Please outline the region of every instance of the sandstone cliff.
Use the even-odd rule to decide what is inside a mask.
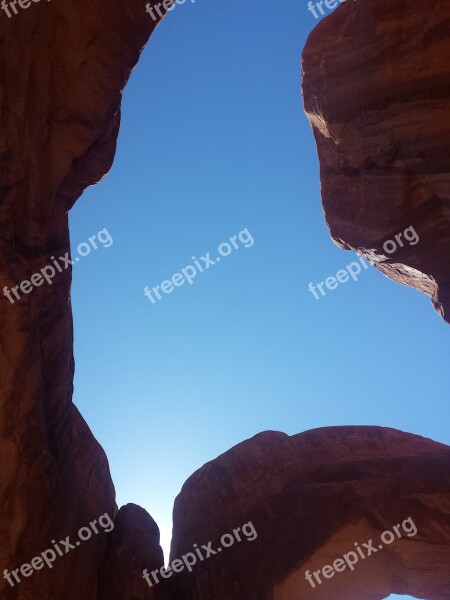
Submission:
[[[314,131],[320,162],[322,197],[326,219],[334,241],[343,248],[357,250],[376,263],[377,268],[393,280],[415,288],[431,296],[434,305],[446,321],[450,320],[450,6],[446,0],[348,0],[316,27],[310,35],[303,54],[303,84],[304,106]],[[417,245],[406,244],[390,256],[383,249],[383,243],[413,226],[421,240]]]
[[[121,93],[151,31],[153,22],[146,17],[144,4],[138,0],[101,1],[94,3],[87,0],[60,0],[32,5],[8,19],[2,11],[0,21],[0,165],[0,284],[11,289],[53,261],[51,256],[64,256],[70,251],[67,212],[86,187],[100,180],[112,164],[119,124]],[[12,304],[0,294],[0,554],[3,568],[16,569],[49,547],[53,538],[64,539],[106,512],[115,516],[115,495],[106,457],[72,402],[73,363],[70,294],[71,268],[57,275],[52,285],[42,285]],[[98,535],[83,548],[72,551],[59,561],[58,569],[44,569],[13,587],[0,577],[1,599],[90,600],[97,599],[97,570],[105,555],[107,535]]]

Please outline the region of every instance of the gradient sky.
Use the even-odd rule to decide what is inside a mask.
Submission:
[[[317,302],[307,289],[308,282],[324,281],[354,259],[332,243],[322,215],[317,155],[310,127],[303,112],[300,91],[300,55],[309,32],[317,22],[308,11],[306,0],[288,0],[281,5],[254,1],[225,3],[197,0],[176,7],[155,31],[124,94],[122,123],[115,165],[106,179],[85,193],[71,213],[72,249],[105,227],[115,243],[90,254],[74,267],[73,297],[76,367],[74,400],[108,455],[120,505],[131,501],[145,507],[160,525],[163,547],[169,548],[172,504],[184,481],[199,467],[239,442],[265,429],[280,430],[292,434],[321,426],[353,424],[390,426],[449,443],[447,390],[450,386],[448,329],[424,295],[389,281],[373,268],[362,273],[358,282],[349,281]],[[246,227],[256,241],[251,248],[241,248],[196,278],[194,285],[181,287],[154,305],[143,295],[144,286],[155,286],[207,251],[215,257],[217,246]]]

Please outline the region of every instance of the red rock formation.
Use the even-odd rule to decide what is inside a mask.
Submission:
[[[341,248],[357,250],[377,261],[376,267],[390,278],[429,294],[436,308],[446,320],[450,320],[450,95],[450,3],[446,0],[348,0],[316,27],[310,35],[303,54],[303,90],[305,110],[312,125],[319,153],[323,204],[327,222],[334,240]],[[389,256],[383,249],[383,243],[411,226],[415,227],[421,240],[417,245],[407,245]]]
[[[114,530],[100,532],[55,560],[54,567],[40,569],[13,586],[0,577],[1,600],[149,600],[154,598],[235,600],[273,597],[277,600],[316,597],[301,579],[302,569],[328,559],[327,548],[339,553],[358,537],[366,540],[410,514],[420,530],[417,538],[400,542],[343,584],[348,597],[362,600],[392,591],[412,593],[438,600],[448,599],[449,497],[448,448],[421,438],[374,428],[331,428],[292,437],[268,432],[236,447],[195,474],[185,486],[176,506],[173,558],[191,550],[192,543],[205,544],[251,520],[259,535],[252,543],[244,541],[201,564],[190,575],[173,578],[153,591],[140,577],[140,569],[157,567],[162,558],[156,525],[142,509],[128,505],[118,513]],[[153,26],[140,0],[56,1],[33,4],[10,18],[0,17],[1,58],[0,63],[0,289],[14,287],[70,251],[67,212],[85,188],[102,178],[112,163],[120,117],[121,93]],[[116,516],[115,496],[106,457],[72,402],[73,366],[70,294],[71,270],[56,275],[51,285],[42,285],[13,303],[0,295],[0,542],[1,570],[14,571],[61,540],[76,541],[78,531],[103,515]],[[404,223],[421,229],[421,250],[410,264],[428,273],[423,285],[437,291],[429,277],[435,277],[443,305],[446,280],[434,264],[428,240],[432,229],[442,254],[446,249],[446,223],[439,219],[440,196],[431,202],[425,192],[424,179],[442,196],[446,183],[445,156],[439,158],[436,148],[437,129],[428,131],[424,124],[414,143],[384,148],[382,141],[374,155],[381,165],[405,164],[406,175],[398,181],[387,168],[384,179],[375,177],[372,184],[385,179],[393,185],[385,199],[395,200],[394,187],[403,181],[413,186],[414,218],[406,210]],[[426,22],[427,40],[434,49],[440,43],[437,11]],[[379,226],[377,239],[398,226],[395,205]],[[439,60],[431,80],[437,93],[446,86],[444,59]],[[390,21],[378,21],[386,39],[393,41],[399,32]],[[428,114],[445,114],[442,104],[431,104],[424,98]],[[399,19],[397,1],[377,4]],[[343,182],[363,167],[351,163],[346,176],[332,178]],[[364,9],[362,27],[370,31],[374,26]],[[394,63],[402,64],[398,50],[391,48]],[[371,232],[373,214],[368,209],[366,228]],[[339,600],[344,592],[333,587],[332,599]],[[328,140],[323,147],[332,157],[333,145]],[[410,88],[420,105],[420,88]],[[371,595],[360,584],[371,581]],[[344,210],[339,222],[351,223]],[[348,22],[349,34],[360,40]],[[430,151],[421,156],[426,140]],[[431,215],[430,226],[420,217]],[[443,76],[439,84],[436,75],[441,68]],[[354,126],[343,126],[355,136]]]
[[[151,588],[143,581],[143,569],[151,570],[158,569],[164,564],[163,552],[159,544],[160,540],[159,530],[155,522],[145,510],[135,505],[129,504],[120,509],[115,520],[115,527],[109,544],[106,558],[101,568],[99,576],[99,591],[98,600],[151,600],[164,597],[165,590],[155,587]]]
[[[187,481],[175,503],[174,516],[174,537],[171,550],[171,561],[192,550],[194,542],[200,547],[212,540],[214,549],[219,548],[221,536],[251,520],[259,536],[253,541],[241,541],[193,567],[193,573],[182,572],[172,579],[174,597],[192,600],[273,600],[380,600],[391,593],[406,594],[431,600],[449,600],[450,590],[450,448],[423,438],[390,429],[375,427],[331,427],[311,431],[291,437],[278,432],[264,432],[240,444],[203,467]],[[381,534],[410,517],[419,531],[414,537],[406,534],[375,554],[360,561],[352,572],[348,569],[313,589],[305,578],[305,571],[320,569],[355,548],[355,541],[361,546],[372,538],[378,542]]]
[[[0,288],[16,286],[69,250],[67,212],[86,187],[100,180],[112,164],[119,125],[121,94],[154,25],[141,0],[91,1],[60,0],[31,5],[8,18],[3,11],[0,18],[1,57],[0,62]],[[68,535],[76,537],[78,530],[107,511],[111,517],[116,513],[115,496],[106,457],[72,402],[73,365],[70,293],[71,269],[56,276],[52,285],[42,285],[13,303],[0,293],[0,495],[0,569],[16,569]],[[94,600],[97,596],[96,572],[105,554],[107,534],[103,533],[58,560],[53,569],[43,568],[12,587],[0,576],[1,599]]]

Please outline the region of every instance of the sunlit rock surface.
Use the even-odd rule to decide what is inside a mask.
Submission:
[[[322,197],[326,220],[335,242],[343,248],[357,250],[376,261],[377,268],[393,280],[415,288],[431,296],[434,305],[446,321],[450,321],[450,3],[446,0],[348,0],[321,22],[311,33],[303,53],[303,90],[305,110],[312,125],[319,155]],[[415,245],[406,244],[390,255],[384,251],[383,244],[413,226],[421,240]]]

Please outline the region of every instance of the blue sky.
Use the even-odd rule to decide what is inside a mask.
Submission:
[[[122,124],[115,163],[106,180],[86,191],[71,213],[72,250],[105,227],[115,243],[92,253],[74,266],[73,296],[76,368],[74,400],[108,455],[119,503],[135,502],[146,508],[159,524],[165,549],[170,541],[172,504],[184,481],[199,467],[239,442],[265,429],[281,430],[291,434],[326,425],[373,424],[393,427],[449,443],[446,391],[450,388],[448,328],[434,312],[428,299],[413,290],[394,284],[372,268],[317,301],[307,289],[308,283],[322,281],[347,265],[354,257],[333,245],[322,214],[317,156],[311,130],[302,109],[300,90],[300,55],[308,34],[316,23],[303,0],[288,0],[282,6],[250,0],[246,3],[197,0],[176,7],[155,31],[124,93]],[[254,246],[237,250],[197,277],[193,285],[179,287],[154,305],[144,295],[144,286],[154,287],[209,250],[216,257],[218,246],[246,227],[254,238]]]

